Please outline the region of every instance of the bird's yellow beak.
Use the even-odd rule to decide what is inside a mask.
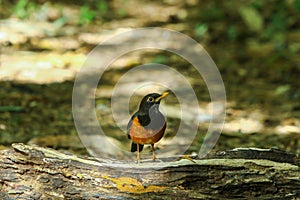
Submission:
[[[164,92],[160,95],[162,96],[160,96],[154,100],[156,101],[154,102],[157,102],[166,97],[169,93],[170,92]]]

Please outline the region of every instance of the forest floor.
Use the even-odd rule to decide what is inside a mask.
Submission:
[[[215,151],[241,147],[277,148],[300,154],[300,89],[299,85],[300,63],[300,38],[299,1],[279,2],[268,6],[254,1],[250,3],[230,2],[214,3],[214,1],[184,1],[180,0],[156,2],[148,1],[130,1],[116,0],[100,4],[84,3],[71,4],[67,1],[51,3],[47,2],[42,3],[20,0],[15,2],[4,2],[0,12],[2,16],[0,36],[1,49],[0,84],[0,148],[6,148],[15,142],[35,144],[86,154],[86,150],[79,140],[72,116],[72,91],[76,74],[85,62],[89,52],[101,42],[115,34],[141,27],[161,27],[179,31],[197,40],[207,51],[218,67],[225,85],[227,98],[226,117],[223,132],[215,148]],[[115,123],[109,112],[110,106],[110,95],[120,77],[127,71],[140,64],[156,62],[171,66],[188,76],[194,88],[204,115],[210,112],[210,98],[204,81],[194,74],[192,67],[184,61],[165,52],[148,51],[131,53],[115,61],[100,81],[103,87],[97,89],[95,109],[101,125],[110,132],[113,139],[119,141],[126,148],[130,142],[123,140],[125,135]],[[166,139],[159,144],[159,149],[169,144],[180,121],[176,116],[168,115],[169,125],[166,134]],[[198,135],[189,151],[198,151],[204,134],[207,130],[208,122],[199,123]],[[171,106],[176,97],[169,97],[164,104]],[[293,4],[287,2],[299,2]]]

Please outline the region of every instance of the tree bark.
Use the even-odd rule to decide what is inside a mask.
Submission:
[[[21,144],[13,144],[11,149],[0,151],[0,199],[140,199],[144,198],[149,199],[230,199],[235,198],[242,199],[246,198],[273,199],[295,199],[300,197],[300,169],[299,158],[292,154],[276,150],[254,149],[237,149],[219,153],[203,159],[198,159],[187,156],[180,157],[176,160],[164,159],[159,162],[145,161],[141,163],[103,159],[82,158],[78,156],[46,148]]]

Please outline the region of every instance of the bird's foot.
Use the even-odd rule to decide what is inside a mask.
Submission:
[[[153,162],[154,161],[158,158],[154,155],[152,157]]]
[[[135,163],[137,164],[141,163],[141,160],[136,160]]]

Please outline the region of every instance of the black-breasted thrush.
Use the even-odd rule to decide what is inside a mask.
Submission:
[[[132,140],[131,148],[131,152],[137,151],[137,161],[141,160],[140,159],[140,152],[142,151],[145,144],[151,144],[151,148],[153,153],[152,155],[152,159],[155,160],[155,153],[154,144],[158,142],[163,136],[166,128],[166,121],[164,115],[159,111],[159,107],[160,101],[168,95],[168,92],[165,92],[161,94],[153,93],[149,94],[144,97],[141,102],[138,110],[131,118],[128,124],[127,129],[128,138]]]

